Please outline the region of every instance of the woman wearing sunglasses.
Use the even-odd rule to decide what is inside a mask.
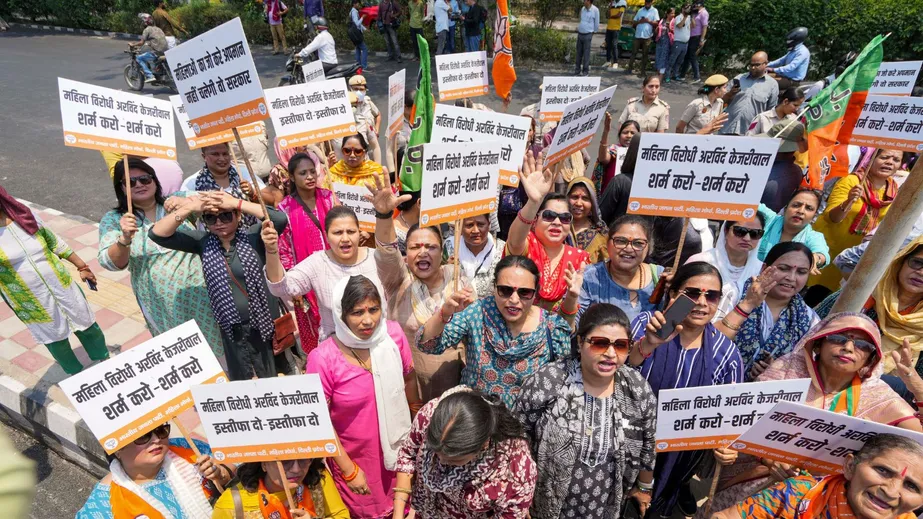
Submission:
[[[798,188],[784,208],[781,214],[774,212],[764,204],[760,204],[758,211],[763,217],[765,222],[764,235],[760,242],[758,257],[763,262],[767,254],[777,243],[788,242],[796,242],[805,244],[812,252],[813,262],[811,274],[816,275],[821,273],[820,269],[830,262],[829,249],[823,234],[814,230],[811,225],[820,207],[822,193],[810,188]]]
[[[314,458],[281,461],[284,473],[279,472],[277,462],[254,462],[241,464],[236,471],[240,483],[224,492],[215,504],[211,519],[260,519],[269,518],[290,519],[309,518],[332,519],[349,519],[350,515],[326,467],[324,458]],[[285,492],[287,486],[297,509],[290,510]]]
[[[382,166],[368,157],[369,144],[361,134],[343,137],[341,151],[344,158],[330,167],[323,184],[324,189],[332,189],[333,183],[340,183],[350,185],[364,184],[373,186],[375,178],[381,174],[383,170]]]
[[[884,362],[884,373],[892,373],[895,366],[889,353],[899,349],[904,339],[908,340],[912,353],[913,364],[918,372],[923,373],[923,362],[919,362],[920,352],[923,348],[923,236],[920,236],[902,248],[891,262],[861,311],[877,323],[882,335],[881,346],[886,355]],[[840,290],[826,298],[816,309],[821,318],[827,316],[840,295]],[[890,383],[896,382],[893,377],[887,375],[885,379]]]
[[[778,244],[770,250],[760,275],[746,282],[745,295],[733,310],[715,325],[728,338],[735,341],[744,363],[745,380],[751,381],[757,378],[774,360],[790,352],[809,329],[819,321],[817,314],[804,301],[800,293],[804,287],[810,274],[813,259],[811,251],[803,244],[795,242],[784,242]]]
[[[607,242],[608,228],[602,220],[597,199],[597,194],[590,179],[583,177],[578,177],[570,182],[566,190],[569,208],[573,217],[566,243],[579,249],[586,251],[589,257],[589,263],[596,263],[608,260]]]
[[[243,213],[259,219],[262,215],[261,205],[238,199],[223,191],[202,192],[195,198],[181,199],[172,217],[162,218],[153,225],[148,234],[153,243],[165,248],[199,255],[202,259],[202,266],[210,304],[221,331],[230,379],[235,380],[275,376],[277,372],[288,373],[293,371],[288,350],[273,359],[274,320],[282,314],[279,301],[269,293],[263,273],[267,251],[260,237],[261,228],[272,225],[278,233],[286,228],[288,221],[285,214],[272,208],[268,209],[269,221],[246,228],[240,225]],[[200,212],[207,231],[183,227],[182,222]]]
[[[764,217],[758,212],[753,219],[742,221],[726,221],[723,225],[716,244],[714,248],[691,256],[686,263],[703,261],[710,264],[718,269],[724,284],[722,288],[723,296],[713,320],[718,321],[730,312],[744,295],[744,284],[762,271],[762,262],[758,257],[759,244],[764,232]]]
[[[538,478],[531,514],[533,519],[553,519],[574,517],[603,519],[619,516],[615,512],[624,504],[623,498],[634,497],[643,516],[649,503],[653,486],[654,440],[657,401],[648,384],[639,372],[625,364],[631,347],[629,320],[622,310],[612,304],[598,303],[589,307],[580,320],[571,357],[546,364],[525,380],[513,411],[521,420],[531,441],[533,456],[537,460]]]
[[[417,335],[418,347],[423,353],[439,355],[463,342],[466,361],[461,376],[462,384],[488,394],[499,396],[508,407],[513,405],[523,379],[546,363],[565,357],[570,350],[570,326],[561,317],[533,304],[538,295],[539,271],[532,259],[521,256],[506,256],[498,264],[495,272],[494,295],[471,302],[470,289],[461,290],[450,295],[436,314],[428,320]]]
[[[810,329],[791,352],[777,359],[758,377],[756,381],[772,381],[811,378],[811,383],[804,404],[820,409],[914,431],[923,430],[913,408],[888,386],[880,377],[882,371],[879,329],[872,320],[861,314],[841,313],[829,316]],[[798,475],[799,469],[783,463],[741,455],[733,465],[723,469],[713,508],[720,510],[742,501],[773,480],[777,481]]]
[[[191,318],[195,320],[216,356],[223,359],[224,351],[220,330],[211,308],[203,274],[201,257],[195,254],[159,247],[147,234],[154,224],[168,215],[160,181],[153,168],[140,159],[131,158],[128,162],[133,214],[127,212],[123,164],[120,160],[114,167],[113,185],[118,206],[103,216],[99,226],[99,244],[98,261],[104,269],[116,272],[125,269],[129,271],[133,291],[151,334],[156,336],[178,326]],[[189,230],[195,229],[195,221],[180,222],[180,227]]]
[[[666,310],[642,313],[631,322],[634,342],[627,363],[638,368],[657,396],[661,390],[668,389],[735,384],[743,381],[742,359],[735,345],[711,324],[722,296],[722,278],[717,268],[705,262],[692,262],[679,267],[671,281]],[[650,513],[659,513],[661,517],[670,516],[676,504],[684,515],[691,516],[696,512],[696,500],[689,488],[689,481],[706,455],[711,455],[711,451],[663,452],[657,456]],[[658,336],[666,323],[664,315],[680,296],[692,299],[696,305],[667,338]],[[716,452],[722,463],[732,462],[736,454],[726,449],[720,449]]]
[[[582,286],[578,300],[578,322],[587,307],[594,303],[609,303],[617,306],[624,311],[630,320],[634,318],[642,312],[653,310],[655,305],[649,301],[651,295],[657,284],[664,269],[658,265],[644,263],[649,251],[653,250],[651,225],[648,218],[636,215],[623,215],[613,222],[607,243],[609,257],[606,261],[592,264],[585,269]]]
[[[145,517],[171,519],[206,519],[212,516],[211,498],[217,496],[216,483],[224,487],[234,476],[229,466],[215,464],[211,457],[211,450],[207,444],[193,440],[202,456],[196,457],[185,438],[170,439],[171,426],[168,422],[139,437],[110,456],[110,473],[95,486],[82,509],[77,512],[75,519],[126,518]]]
[[[417,331],[438,312],[453,291],[455,267],[451,264],[442,264],[442,236],[438,227],[426,227],[410,226],[406,236],[406,257],[402,256],[398,246],[394,220],[390,218],[377,218],[375,233],[377,245],[375,256],[378,272],[389,304],[389,319],[398,322],[407,337],[416,337]],[[465,350],[459,346],[448,348],[441,355],[423,354],[412,344],[415,370],[423,403],[437,397],[447,390],[459,384]],[[392,191],[388,178],[383,174],[376,179],[376,189],[369,188],[375,211],[384,215],[390,215],[395,208],[411,199],[411,195],[405,194],[399,197]],[[467,286],[467,280],[463,280],[460,288],[466,299],[465,304],[470,304],[475,298],[473,290]]]
[[[510,228],[505,250],[505,255],[525,255],[535,262],[541,272],[536,303],[544,309],[560,313],[571,321],[576,314],[578,291],[567,290],[570,284],[579,287],[582,282],[580,271],[590,261],[587,252],[566,244],[573,218],[566,195],[550,193],[554,182],[554,175],[550,169],[542,169],[542,158],[536,159],[528,152],[523,163],[521,182],[529,198]]]

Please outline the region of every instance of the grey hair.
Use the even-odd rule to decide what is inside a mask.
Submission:
[[[855,454],[854,463],[857,464],[865,462],[895,450],[903,451],[918,456],[923,462],[923,445],[912,439],[899,435],[887,433],[881,433],[868,440],[859,451]]]

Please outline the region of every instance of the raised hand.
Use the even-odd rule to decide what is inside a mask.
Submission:
[[[440,310],[444,321],[456,313],[460,312],[476,300],[473,290],[469,287],[465,287],[453,293],[447,297]]]
[[[569,262],[565,271],[565,281],[568,287],[568,294],[574,297],[578,297],[581,291],[584,275],[584,267],[576,268]]]
[[[904,338],[900,349],[891,352],[891,357],[895,364],[895,369],[896,373],[904,383],[909,390],[913,393],[916,401],[923,401],[923,378],[916,372],[913,360],[913,356],[908,337]]]
[[[122,235],[129,244],[132,240],[134,235],[138,231],[137,218],[135,215],[128,213],[124,213],[120,219],[119,223]]]
[[[224,478],[220,466],[216,465],[210,456],[206,455],[200,456],[195,463],[195,464],[200,474],[207,479],[220,482]]]
[[[527,151],[523,162],[521,180],[522,184],[530,201],[537,203],[541,203],[546,194],[550,192],[553,186],[554,180],[554,175],[550,168],[541,169],[544,161],[544,153],[541,153],[537,159],[531,153]]]
[[[750,311],[762,305],[770,291],[775,287],[778,282],[776,278],[778,271],[773,265],[763,270],[758,276],[754,276],[742,303],[742,308],[746,311]]]
[[[826,259],[824,255],[819,253],[813,253],[813,261],[811,269],[811,275],[821,275],[821,266],[825,263]]]
[[[664,340],[658,334],[666,323],[665,317],[661,311],[655,311],[652,315],[646,327],[644,336],[641,341],[641,345],[644,355],[649,355],[658,347],[663,344],[673,340],[682,330],[683,326],[680,324],[676,325],[673,333]]]
[[[391,187],[389,177],[384,171],[381,175],[374,175],[375,184],[374,187],[368,184],[366,186],[370,194],[365,198],[371,202],[376,211],[380,213],[390,213],[394,211],[397,206],[406,201],[410,200],[412,196],[408,194],[399,196],[395,195]]]
[[[723,112],[697,132],[697,134],[704,135],[708,135],[713,134],[720,130],[728,120],[728,116],[726,112]]]
[[[720,448],[718,449],[714,449],[713,453],[715,458],[719,465],[725,466],[734,464],[736,461],[739,453],[735,450],[730,448]]]
[[[267,219],[262,222],[261,237],[265,247],[267,254],[278,254],[278,240],[279,236],[271,221]]]
[[[612,116],[607,110],[604,115],[603,130],[603,135],[606,136],[609,134],[612,121]]]

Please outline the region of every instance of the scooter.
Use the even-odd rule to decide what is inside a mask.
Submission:
[[[305,77],[303,71],[303,65],[306,61],[297,53],[300,51],[294,50],[286,62],[286,70],[289,74],[282,77],[278,86],[284,86],[294,84],[301,84],[305,83]],[[361,66],[357,63],[346,63],[337,65],[325,73],[325,79],[347,78],[347,80],[353,76],[362,74]],[[312,53],[309,58],[317,59],[317,53]]]
[[[124,69],[123,75],[127,85],[132,90],[141,92],[147,80],[144,73],[137,59],[139,46],[130,43],[125,53],[129,54],[131,61]],[[165,56],[162,55],[157,58],[152,69],[155,79],[151,83],[152,86],[165,86],[174,94],[178,93],[173,77],[166,60]]]

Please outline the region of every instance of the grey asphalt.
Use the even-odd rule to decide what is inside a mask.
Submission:
[[[97,480],[94,476],[65,460],[30,436],[1,422],[0,433],[8,436],[18,451],[35,463],[37,480],[34,499],[29,519],[72,518],[85,502]]]
[[[0,178],[0,184],[15,196],[71,214],[97,221],[115,202],[113,189],[100,154],[95,151],[64,146],[56,78],[60,77],[128,91],[121,74],[127,62],[127,41],[112,38],[40,31],[17,27],[0,34]],[[540,94],[538,88],[544,75],[568,75],[570,70],[558,65],[518,63],[517,67],[518,79],[509,113],[517,113],[528,104],[538,102]],[[372,55],[367,76],[371,96],[379,107],[387,107],[387,77],[406,66],[408,83],[416,79],[419,64],[409,61],[399,64]],[[621,72],[593,69],[590,73],[601,75],[603,87],[619,84],[610,111],[617,117],[628,98],[640,95],[641,86],[639,77]],[[253,47],[253,55],[264,88],[277,86],[284,71],[285,56],[272,56],[266,47]],[[671,84],[661,93],[661,98],[670,103],[675,118],[695,95],[694,86]],[[186,149],[178,125],[176,130],[179,161],[187,177],[202,167],[200,153]],[[494,94],[474,99],[498,110],[500,101]],[[166,99],[170,93],[164,88],[144,89],[143,93]],[[352,59],[353,53],[340,49],[340,63]],[[594,158],[598,139],[587,149]]]

